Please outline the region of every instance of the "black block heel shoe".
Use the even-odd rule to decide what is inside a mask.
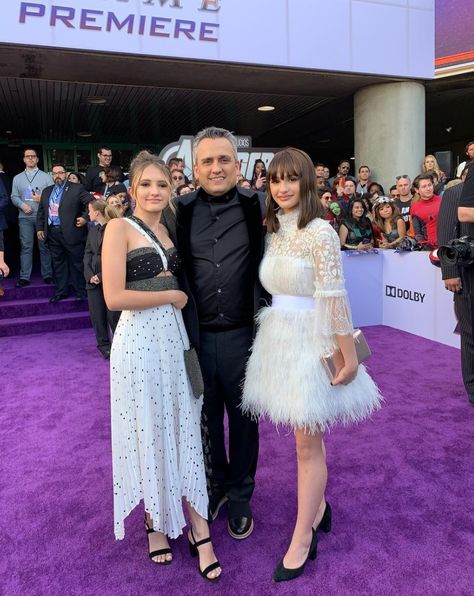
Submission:
[[[300,567],[292,569],[288,569],[284,567],[283,562],[283,558],[280,562],[274,572],[272,578],[274,582],[288,581],[296,578],[302,575],[305,569],[306,564],[308,560],[315,560],[317,556],[317,544],[318,540],[316,531],[312,527],[312,539],[306,560],[304,562]]]
[[[172,550],[168,546],[168,548],[159,549],[154,551],[149,552],[149,557],[152,562],[159,565],[171,565],[172,560],[166,560],[166,557],[164,561],[157,561],[153,559],[156,557],[162,555],[172,554]],[[145,517],[145,527],[147,535],[148,543],[148,549],[150,549],[149,534],[156,532],[154,529],[149,527],[149,526]]]
[[[199,555],[198,548],[207,543],[212,542],[210,536],[199,541],[195,541],[194,535],[191,528],[192,541],[188,536],[189,548],[191,557],[195,557]],[[219,568],[220,564],[218,560],[215,562],[210,564],[202,571],[198,563],[198,569],[201,576],[205,579],[211,582],[215,582],[220,579],[221,575],[214,577],[209,577],[209,573],[215,569]]]
[[[326,501],[326,506],[322,517],[319,524],[315,529],[316,531],[320,530],[325,533],[330,533],[332,526],[332,510],[330,504]]]

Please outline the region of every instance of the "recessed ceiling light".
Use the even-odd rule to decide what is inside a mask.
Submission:
[[[91,137],[92,135],[92,133],[87,131],[81,131],[76,134],[80,137],[84,137],[82,138]]]
[[[5,133],[9,135],[13,133],[13,131],[11,130],[6,130]]]
[[[275,106],[267,105],[263,105],[256,108],[260,111],[264,112],[268,111],[272,111],[275,110]]]
[[[86,102],[92,105],[103,105],[107,103],[107,99],[105,97],[95,96],[85,97]]]

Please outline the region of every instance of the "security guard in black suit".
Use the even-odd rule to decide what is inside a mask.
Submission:
[[[458,327],[461,338],[461,360],[463,380],[470,403],[474,404],[474,265],[462,267],[456,265],[448,266],[441,264],[442,276],[446,289],[454,293],[454,302],[456,315],[458,319]],[[474,164],[469,164],[462,173],[463,182],[445,191],[438,216],[438,245],[442,246],[447,244],[450,240],[464,236],[471,236],[474,240]],[[458,211],[460,207],[470,195],[473,206],[471,223]]]
[[[87,234],[87,205],[93,198],[81,184],[67,183],[67,173],[64,164],[55,164],[52,169],[53,185],[45,188],[42,193],[37,215],[38,239],[44,239],[50,251],[53,266],[55,286],[55,293],[50,302],[55,303],[68,297],[69,275],[75,291],[76,299],[81,300],[86,298],[85,283],[83,272],[83,261],[85,245]]]

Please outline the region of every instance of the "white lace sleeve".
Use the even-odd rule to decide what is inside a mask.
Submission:
[[[350,307],[345,286],[339,238],[334,230],[329,226],[322,225],[319,229],[315,230],[314,241],[312,247],[312,253],[314,262],[315,312],[318,330],[322,335],[327,337],[335,334],[342,335],[352,334],[353,330]]]

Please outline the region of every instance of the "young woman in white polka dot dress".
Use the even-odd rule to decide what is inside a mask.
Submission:
[[[142,151],[132,162],[130,170],[130,192],[136,203],[134,218],[111,221],[106,230],[102,253],[104,293],[108,308],[123,311],[113,339],[111,355],[111,402],[114,503],[114,529],[117,540],[124,538],[124,519],[143,499],[150,560],[159,564],[171,564],[172,552],[167,538],[177,538],[186,524],[182,506],[183,498],[192,524],[188,534],[191,554],[199,556],[199,571],[204,578],[214,582],[222,571],[212,549],[207,521],[208,498],[201,439],[200,420],[202,400],[193,396],[184,363],[184,349],[189,346],[181,312],[187,301],[187,296],[179,289],[175,275],[179,266],[179,258],[164,226],[160,223],[161,213],[168,204],[171,193],[171,181],[169,172],[154,155]]]

